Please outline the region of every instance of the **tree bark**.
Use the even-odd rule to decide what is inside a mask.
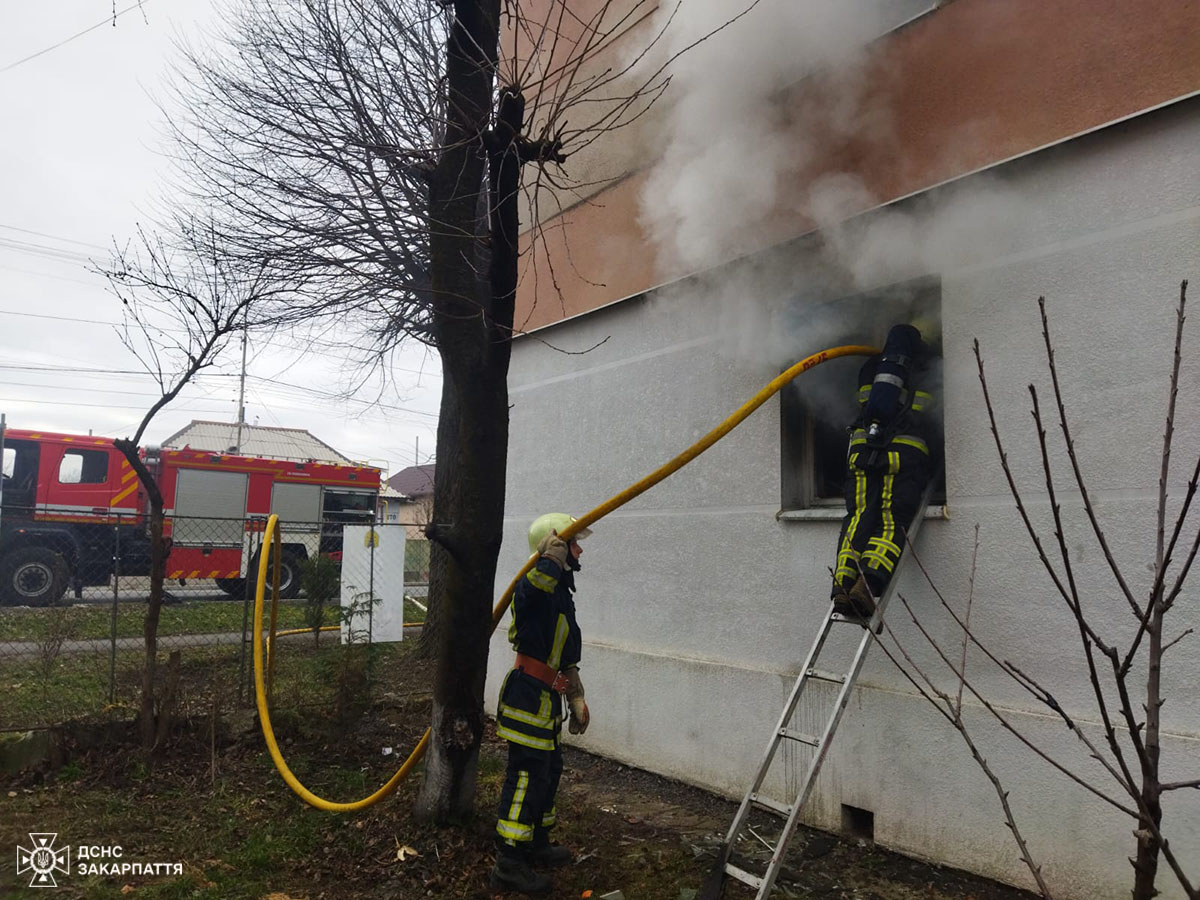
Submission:
[[[494,298],[481,293],[475,272],[477,204],[485,180],[482,139],[490,120],[500,9],[499,0],[455,0],[455,18],[447,48],[448,129],[431,185],[431,261],[435,335],[443,363],[443,388],[438,434],[438,464],[435,477],[434,520],[428,535],[434,543],[430,590],[431,607],[437,606],[437,649],[431,739],[416,813],[423,818],[439,821],[463,820],[473,813],[476,766],[484,722],[482,708],[496,564],[502,530],[508,430],[507,373],[509,341],[493,339]]]
[[[1147,628],[1148,646],[1148,665],[1146,695],[1145,752],[1142,768],[1141,798],[1144,815],[1149,816],[1154,826],[1152,830],[1143,825],[1136,830],[1137,852],[1133,862],[1135,877],[1132,893],[1133,900],[1150,900],[1160,892],[1155,887],[1161,844],[1155,835],[1160,833],[1162,817],[1160,768],[1160,752],[1161,669],[1162,653],[1163,600],[1161,587],[1149,601],[1154,605]]]
[[[138,453],[137,444],[133,440],[119,439],[113,443],[131,465],[147,495],[150,507],[149,523],[151,558],[150,588],[147,612],[143,624],[144,652],[139,719],[139,733],[143,749],[148,753],[155,748],[158,732],[157,720],[158,702],[155,691],[157,676],[157,634],[164,593],[166,549],[163,537],[164,525],[164,501],[156,480]]]

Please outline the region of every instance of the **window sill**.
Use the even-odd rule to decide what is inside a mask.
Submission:
[[[825,506],[800,509],[782,510],[776,514],[776,520],[789,522],[814,521],[841,521],[845,515],[845,507]],[[932,505],[925,508],[924,519],[939,519],[946,520],[950,518],[948,508],[944,505]]]

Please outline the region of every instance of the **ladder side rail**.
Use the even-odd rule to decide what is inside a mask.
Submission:
[[[888,601],[899,582],[899,575],[908,555],[903,553],[883,594],[879,599],[876,611],[862,637],[849,671],[836,699],[834,710],[827,724],[796,800],[782,832],[755,899],[767,900],[783,863],[788,845],[798,823],[800,814],[811,792],[848,702],[850,692],[854,686],[865,662],[866,656],[875,637],[875,628],[881,620]],[[936,478],[936,472],[923,492],[918,511],[907,532],[907,543],[911,546],[920,530]],[[831,618],[827,618],[826,633]]]
[[[788,846],[798,824],[801,812],[809,797],[823,763],[832,744],[833,737],[839,725],[858,675],[865,661],[866,654],[873,637],[873,632],[866,630],[861,639],[851,667],[839,690],[832,713],[827,723],[813,758],[808,767],[801,786],[764,875],[756,900],[765,900],[769,895],[784,860]]]
[[[836,701],[831,716],[821,737],[819,745],[794,807],[794,812],[798,812],[807,800],[813,784],[825,758],[848,702],[850,692],[855,685],[875,636],[875,627],[879,624],[888,603],[899,582],[899,578],[909,554],[901,555],[894,572],[878,602],[876,612],[864,632]],[[933,487],[936,475],[925,488],[918,512],[907,533],[907,542],[910,546],[919,532]]]
[[[722,851],[722,864],[726,861],[744,822],[748,815],[752,800],[761,787],[770,768],[781,740],[780,733],[786,726],[797,706],[808,678],[807,674],[819,655],[830,632],[832,623],[831,614],[827,614],[826,619],[809,649],[791,692],[769,741],[764,756],[752,785],[746,793],[730,827]]]

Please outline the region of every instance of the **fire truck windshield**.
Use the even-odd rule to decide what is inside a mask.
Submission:
[[[342,522],[360,522],[373,520],[376,509],[376,493],[369,491],[345,491],[326,488],[323,494],[324,517],[325,521]]]

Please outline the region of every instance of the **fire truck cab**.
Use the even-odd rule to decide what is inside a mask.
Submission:
[[[151,573],[147,501],[133,468],[109,438],[7,429],[3,435],[3,479],[0,497],[0,603],[39,605],[57,602],[71,586],[78,597],[84,586],[108,584],[113,575],[142,576]],[[255,535],[271,512],[279,513],[283,525],[281,593],[289,597],[298,593],[300,561],[317,553],[339,553],[343,524],[373,522],[381,473],[372,467],[237,456],[189,449],[161,450],[150,448],[139,453],[157,480],[164,499],[164,534],[170,540],[165,577],[178,580],[213,579],[225,593],[240,593],[247,570],[258,563],[251,555]]]

